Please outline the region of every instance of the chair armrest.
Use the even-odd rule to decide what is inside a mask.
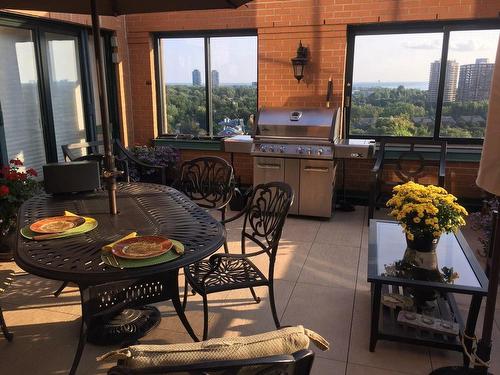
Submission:
[[[242,259],[243,259],[260,255],[266,253],[267,255],[268,251],[267,249],[263,249],[258,251],[249,253],[239,254],[231,254],[223,253],[225,254],[220,253],[212,255],[209,259],[210,263],[213,264],[219,261],[223,258]]]

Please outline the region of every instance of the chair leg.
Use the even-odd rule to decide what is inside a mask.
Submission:
[[[1,307],[0,308],[0,326],[2,330],[4,336],[10,343],[13,339],[13,334],[10,332],[9,331],[4,319],[3,314]]]
[[[68,285],[68,282],[63,282],[59,288],[53,293],[54,297],[56,297],[57,298]]]
[[[226,217],[226,208],[224,207],[221,211],[221,217],[222,221],[225,221]],[[224,243],[224,251],[227,255],[229,252],[228,246],[227,244],[227,240],[225,240]],[[224,227],[226,226],[223,223]]]
[[[189,285],[186,277],[184,277],[185,279],[184,290],[182,306],[183,310],[187,309],[186,308],[187,302],[187,298]]]
[[[207,340],[208,336],[208,306],[207,295],[205,294],[202,295],[203,301],[203,309],[204,317],[203,336],[203,341]]]
[[[276,328],[279,329],[281,325],[278,317],[275,303],[274,292],[273,283],[270,283],[269,286],[269,296],[271,308],[272,313]]]
[[[254,289],[252,288],[254,287],[251,287],[249,288],[254,299],[256,303],[260,303],[261,302],[261,298],[257,296]]]

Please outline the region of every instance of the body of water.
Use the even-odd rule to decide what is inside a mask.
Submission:
[[[428,82],[384,82],[378,81],[380,82],[357,82],[353,84],[353,89],[356,90],[374,88],[396,88],[400,86],[404,86],[404,88],[409,89],[428,90]]]

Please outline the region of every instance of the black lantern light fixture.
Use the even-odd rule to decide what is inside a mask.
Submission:
[[[308,59],[308,48],[303,46],[301,42],[300,40],[297,50],[297,56],[291,59],[294,76],[298,81],[299,83],[302,78],[303,78],[304,74],[304,69]]]

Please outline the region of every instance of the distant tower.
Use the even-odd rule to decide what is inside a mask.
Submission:
[[[201,74],[199,70],[197,69],[196,69],[192,71],[192,82],[193,86],[201,86]]]
[[[447,61],[445,82],[443,100],[443,102],[451,102],[455,101],[457,88],[457,81],[459,68],[459,64],[454,60]],[[430,66],[430,71],[428,91],[428,102],[436,102],[438,94],[440,72],[441,64],[439,60],[433,61]]]
[[[212,86],[215,87],[219,87],[219,72],[216,70],[212,70],[211,75],[212,73]]]
[[[469,64],[460,66],[460,73],[457,94],[457,99],[461,101],[471,101],[488,100],[490,91],[494,67],[494,63],[488,63],[488,59],[484,58],[477,58],[475,64]]]

